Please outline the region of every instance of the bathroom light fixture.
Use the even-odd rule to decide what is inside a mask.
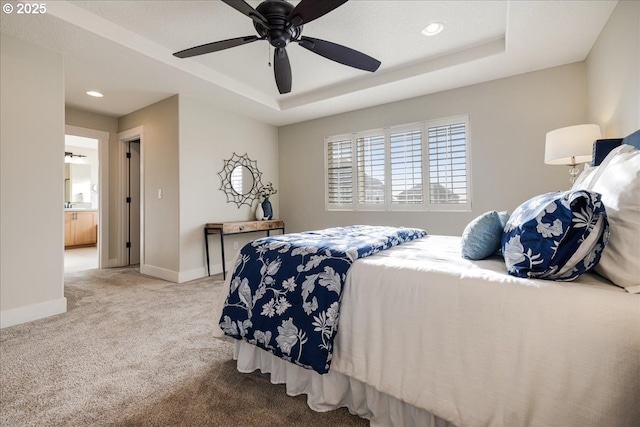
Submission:
[[[440,22],[433,22],[423,28],[422,33],[423,35],[428,36],[433,36],[440,33],[444,28],[444,24]]]
[[[88,156],[85,155],[77,154],[75,154],[71,152],[66,152],[65,150],[65,163],[78,163],[80,164],[85,163],[84,158]]]
[[[104,96],[102,93],[95,91],[88,91],[86,92],[89,96],[96,97],[100,98]]]
[[[545,148],[545,163],[552,165],[567,165],[571,166],[570,171],[571,176],[570,180],[573,185],[577,176],[580,172],[576,166],[577,164],[586,163],[591,161],[594,141],[601,138],[601,131],[599,125],[595,124],[585,124],[561,128],[551,131],[546,134]]]

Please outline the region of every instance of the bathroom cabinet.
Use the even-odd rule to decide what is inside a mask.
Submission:
[[[97,211],[65,211],[65,248],[84,246],[94,246],[97,242]]]

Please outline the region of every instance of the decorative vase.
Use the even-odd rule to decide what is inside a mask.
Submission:
[[[255,213],[255,216],[256,220],[264,220],[264,211],[261,203],[258,203]]]
[[[261,205],[263,211],[264,219],[270,220],[273,216],[273,211],[272,206],[268,197],[266,198],[265,198]]]

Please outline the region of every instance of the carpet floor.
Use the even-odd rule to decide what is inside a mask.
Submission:
[[[288,397],[283,386],[271,384],[268,375],[257,372],[250,374],[239,373],[232,358],[232,345],[212,337],[213,310],[221,290],[222,281],[214,276],[181,284],[172,283],[142,275],[134,268],[116,268],[69,273],[65,274],[65,294],[68,304],[68,313],[0,330],[0,425],[5,426],[367,426],[368,422],[341,409],[325,413],[313,412],[306,404],[306,396]]]

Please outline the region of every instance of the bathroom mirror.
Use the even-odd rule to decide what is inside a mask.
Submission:
[[[254,200],[259,197],[259,189],[262,187],[261,178],[262,173],[258,170],[256,161],[250,159],[247,154],[240,156],[234,153],[230,160],[224,160],[224,168],[218,174],[221,179],[221,185],[220,189],[226,193],[228,203],[234,202],[239,207],[244,204],[251,206]]]
[[[84,203],[91,202],[91,166],[87,164],[73,164],[65,163],[65,178],[64,182],[65,186],[64,202],[79,203]]]

